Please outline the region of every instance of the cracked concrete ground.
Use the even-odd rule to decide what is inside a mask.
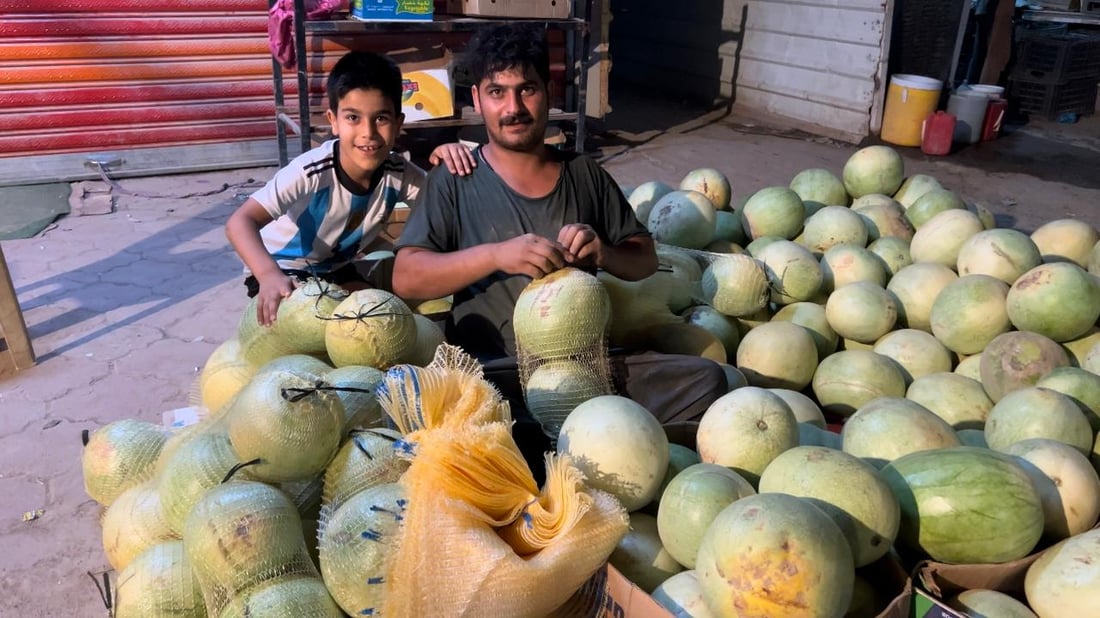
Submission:
[[[113,214],[65,217],[36,238],[4,242],[4,249],[39,361],[38,366],[0,379],[0,591],[0,616],[104,616],[105,609],[88,574],[109,569],[101,547],[98,506],[84,494],[80,469],[81,432],[126,417],[158,422],[165,411],[186,406],[200,367],[217,345],[233,334],[245,301],[239,262],[226,242],[222,227],[227,216],[251,189],[192,199],[149,199],[120,194]],[[655,179],[676,183],[690,169],[711,165],[729,174],[735,200],[765,186],[785,184],[801,169],[824,166],[838,173],[855,147],[762,127],[739,118],[665,115],[645,132],[609,128],[592,141],[601,147],[607,169],[625,186]],[[907,173],[931,173],[948,187],[995,210],[1001,224],[1029,231],[1045,220],[1079,216],[1097,225],[1096,204],[1100,202],[1100,157],[1094,149],[1053,141],[1031,130],[945,158],[931,159],[907,150]],[[178,195],[268,178],[275,169],[267,168],[121,181],[128,190]],[[22,514],[42,508],[41,517],[23,522]],[[1059,153],[1056,162],[1042,154],[1047,151]]]

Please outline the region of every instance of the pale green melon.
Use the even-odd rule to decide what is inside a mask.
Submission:
[[[981,383],[980,363],[982,354],[975,354],[964,358],[960,357],[960,360],[954,371],[956,374],[973,379]]]
[[[829,324],[825,307],[819,304],[808,302],[789,304],[777,311],[772,319],[774,321],[790,321],[807,329],[814,340],[820,360],[836,351],[839,337]]]
[[[763,265],[757,260],[746,255],[727,255],[715,260],[704,270],[702,278],[702,289],[704,298],[709,305],[727,316],[736,317],[748,316],[765,308],[769,298],[768,278]]]
[[[906,393],[906,398],[920,404],[942,418],[958,431],[964,429],[982,429],[993,404],[979,381],[956,373],[942,372],[923,376],[913,381]]]
[[[739,499],[756,493],[751,484],[740,475],[728,467],[710,463],[698,463],[683,470],[670,481],[661,499],[656,522],[661,543],[672,557],[687,568],[694,568],[700,542],[710,523],[728,505]]]
[[[783,399],[766,389],[750,386],[735,390],[721,397],[710,405],[700,420],[697,436],[697,449],[702,461],[729,467],[754,485],[769,462],[780,453],[798,444],[798,424],[790,408]]]
[[[686,570],[672,576],[655,589],[651,596],[659,605],[669,611],[674,618],[715,618],[706,606],[695,570]]]
[[[386,483],[362,490],[351,496],[332,512],[320,529],[318,546],[321,575],[329,592],[340,607],[351,616],[370,615],[370,611],[379,612],[385,600],[384,585],[367,583],[385,578],[387,561],[397,547],[407,502],[406,492],[400,483]]]
[[[1085,359],[1091,349],[1100,342],[1100,328],[1094,326],[1089,329],[1086,334],[1078,338],[1061,343],[1067,352],[1073,366],[1084,368]]]
[[[883,237],[872,242],[867,249],[881,259],[886,268],[886,274],[888,279],[892,278],[901,269],[912,264],[913,260],[908,243],[903,239],[895,237]]]
[[[855,198],[870,194],[894,195],[904,181],[904,163],[899,153],[889,146],[876,145],[860,149],[847,160],[843,169],[843,181],[848,194]]]
[[[960,249],[956,263],[957,271],[960,275],[983,274],[995,277],[1010,285],[1026,272],[1043,263],[1037,245],[1026,235],[1014,229],[991,229],[979,232],[967,239]]]
[[[862,406],[845,422],[841,433],[844,451],[864,459],[876,467],[881,468],[890,462],[910,453],[962,445],[958,436],[949,424],[930,410],[912,400],[896,397],[880,397]]]
[[[1079,219],[1057,219],[1043,224],[1032,233],[1031,238],[1039,249],[1044,262],[1070,262],[1087,269],[1092,250],[1100,238],[1095,228],[1087,222]]]
[[[1076,264],[1068,263],[1046,263],[1029,270],[1012,284],[1005,301],[1009,317],[1016,329],[1035,332],[1060,342],[1072,340],[1084,335],[1095,325],[1100,314],[1100,284],[1095,277]]]
[[[788,404],[799,423],[808,423],[824,430],[826,426],[826,420],[819,406],[809,397],[801,392],[780,388],[773,388],[769,390],[780,397]]]
[[[699,168],[691,171],[681,180],[678,189],[684,191],[695,191],[707,197],[716,210],[725,210],[729,208],[731,193],[730,183],[724,174],[713,168]]]
[[[1033,611],[1041,618],[1053,618],[1100,615],[1100,561],[1096,558],[1100,550],[1100,529],[1095,529],[1062,541],[1045,551],[1027,570],[1024,586],[1027,601]]]
[[[898,324],[911,328],[931,332],[931,311],[938,296],[945,287],[958,279],[958,275],[950,269],[940,264],[915,263],[898,271],[890,280],[885,288],[893,295],[898,312]]]
[[[924,194],[932,190],[944,188],[934,177],[924,174],[915,174],[905,179],[893,197],[906,208],[910,207],[920,197]]]
[[[1017,442],[1009,446],[1006,452],[1023,460],[1019,462],[1031,478],[1042,499],[1044,514],[1044,532],[1047,538],[1057,541],[1086,531],[1094,526],[1100,516],[1100,478],[1086,457],[1071,446],[1055,440],[1040,438],[1035,438]]]
[[[916,379],[931,374],[951,371],[953,364],[953,357],[950,351],[937,339],[926,332],[914,329],[901,329],[888,333],[876,341],[873,347],[873,351],[893,359],[901,369],[908,385]]]
[[[706,196],[695,191],[678,191],[667,193],[655,203],[649,215],[646,226],[656,241],[684,248],[701,249],[714,239],[716,220],[715,207]]]
[[[930,312],[930,324],[933,335],[951,350],[959,354],[973,354],[981,352],[995,337],[1010,330],[1011,326],[1006,308],[1006,297],[1009,293],[1008,287],[1003,281],[987,275],[966,275],[944,286],[937,296]]]
[[[799,391],[810,383],[817,365],[817,349],[813,338],[808,330],[792,322],[782,321],[773,321],[761,325],[747,333],[737,349],[736,365],[746,377],[751,385],[766,388],[785,388]]]
[[[785,187],[766,187],[753,194],[746,203],[741,211],[743,227],[747,236],[755,240],[764,236],[774,236],[784,239],[794,239],[802,229],[805,215],[805,208],[797,193]]]
[[[326,348],[334,366],[357,365],[371,366],[383,370],[400,362],[405,352],[416,340],[416,323],[408,306],[398,297],[388,292],[374,289],[366,289],[353,292],[334,309],[326,328]]]
[[[723,609],[718,616],[798,616],[806,618],[830,618],[842,615],[850,605],[854,578],[854,563],[850,548],[833,520],[809,501],[785,494],[771,493],[747,497],[733,503],[718,515],[707,530],[700,547],[696,569],[707,607]]]
[[[654,205],[663,197],[674,190],[674,188],[665,183],[658,181],[649,181],[640,185],[631,192],[628,197],[628,201],[634,210],[636,218],[643,224],[647,222]]]
[[[874,254],[864,247],[843,244],[834,246],[825,252],[821,259],[821,266],[824,277],[822,291],[831,292],[848,284],[858,282],[871,282],[881,287],[885,286],[887,281],[886,268],[883,262]]]
[[[910,253],[914,262],[927,262],[938,263],[953,269],[956,268],[960,251],[965,242],[974,235],[984,231],[984,227],[976,215],[966,210],[950,209],[933,216],[915,232],[910,244]]]
[[[814,395],[825,412],[847,416],[852,415],[858,408],[879,397],[904,397],[906,386],[900,369],[892,359],[867,350],[845,350],[831,355],[820,362],[812,383]]]
[[[714,240],[723,240],[743,246],[747,240],[741,225],[741,219],[739,214],[729,211],[717,211],[715,217],[715,229]]]
[[[768,245],[754,255],[764,266],[768,276],[772,302],[782,305],[809,300],[815,296],[822,287],[824,276],[822,269],[816,258],[807,248],[788,240],[779,240]]]
[[[663,546],[658,531],[657,519],[653,516],[642,512],[630,513],[630,528],[614,549],[607,561],[632,583],[648,593],[652,592],[657,586],[673,575],[684,570],[684,566],[677,562]]]
[[[896,237],[909,242],[912,238],[915,231],[912,225],[906,217],[904,208],[894,200],[886,196],[865,196],[852,205],[853,212],[859,214],[868,232],[868,239],[873,241],[879,238]]]
[[[985,430],[986,441],[991,449],[1004,452],[1014,443],[1031,438],[1046,438],[1067,444],[1087,456],[1091,450],[1094,436],[1088,420],[1078,406],[1067,396],[1049,389],[1034,387],[1026,387],[1006,394],[993,407],[986,421]]]
[[[813,168],[801,171],[790,182],[789,188],[797,193],[802,200],[816,202],[828,206],[833,205],[848,206],[849,198],[842,181],[829,170],[820,168]]]
[[[344,432],[359,428],[380,427],[384,425],[383,411],[376,395],[376,390],[383,382],[384,372],[371,367],[355,365],[348,365],[330,371],[324,374],[324,380],[333,387],[344,408]]]
[[[980,363],[980,377],[982,384],[992,401],[997,402],[1009,392],[1034,385],[1045,375],[1057,367],[1069,366],[1069,359],[1064,349],[1051,339],[1035,333],[1011,331],[998,336],[982,351]]]
[[[966,210],[966,203],[953,192],[943,189],[934,189],[922,195],[922,196],[906,210],[906,216],[917,231],[926,223],[939,213],[953,209]]]
[[[808,499],[830,516],[840,529],[849,544],[856,567],[868,565],[882,557],[889,551],[898,532],[900,521],[900,507],[889,487],[874,467],[858,457],[845,452],[814,446],[799,446],[780,454],[765,470],[760,480],[760,493],[782,493]],[[847,422],[854,422],[858,417],[858,413]]]
[[[961,592],[948,600],[947,604],[954,609],[977,618],[985,617],[1008,618],[1037,618],[1035,614],[1024,604],[1007,594],[998,591],[986,589],[969,589]]]
[[[850,244],[858,246],[866,246],[868,239],[868,230],[859,214],[845,206],[827,206],[819,210],[805,221],[800,243],[818,256],[831,247],[840,244]]]
[[[1077,367],[1057,367],[1036,382],[1037,387],[1046,388],[1059,392],[1071,398],[1081,409],[1087,417],[1094,432],[1100,431],[1100,376]]]
[[[857,281],[837,288],[830,296],[826,306],[826,314],[830,325],[839,336],[863,343],[873,343],[893,328],[897,318],[897,309],[893,298],[878,284],[867,281]]]
[[[687,323],[701,328],[713,334],[722,344],[726,352],[727,358],[734,358],[740,341],[740,333],[734,320],[709,306],[705,305],[697,305],[686,310],[682,315]]]

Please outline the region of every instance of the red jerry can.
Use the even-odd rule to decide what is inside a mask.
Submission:
[[[981,141],[988,141],[996,139],[1000,134],[1003,119],[1008,102],[1003,99],[991,99],[988,104],[983,124],[981,136]]]
[[[955,115],[941,111],[936,111],[928,116],[923,125],[921,149],[923,153],[930,155],[945,155],[950,154],[956,122]]]

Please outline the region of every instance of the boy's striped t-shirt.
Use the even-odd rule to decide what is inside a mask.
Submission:
[[[405,202],[412,207],[424,182],[425,171],[393,152],[372,177],[371,189],[366,193],[357,193],[339,165],[338,140],[330,140],[296,158],[278,172],[266,185],[251,196],[275,219],[261,230],[261,237],[267,250],[281,268],[325,273],[333,271],[350,262],[379,235],[398,202]]]

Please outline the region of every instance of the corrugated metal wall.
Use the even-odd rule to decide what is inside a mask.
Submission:
[[[750,112],[759,110],[788,118],[801,126],[831,137],[856,141],[878,130],[882,90],[889,25],[888,0],[708,0],[685,5],[653,0],[612,3],[613,76],[669,94],[688,96],[708,102],[733,98],[738,109]]]
[[[263,165],[275,163],[273,91],[267,33],[267,0],[0,0],[0,183],[11,184],[87,176],[82,153],[117,151],[126,162],[116,170],[120,175],[218,168],[230,165]]]

